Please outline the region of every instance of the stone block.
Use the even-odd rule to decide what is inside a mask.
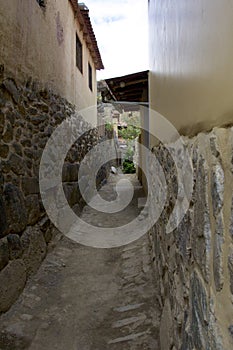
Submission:
[[[8,264],[9,260],[9,250],[8,243],[6,238],[2,238],[4,239],[0,239],[0,271]]]
[[[14,150],[16,154],[22,157],[23,153],[22,155],[22,147],[19,143],[15,142],[12,144]],[[20,130],[19,128],[18,130]]]
[[[0,313],[6,312],[17,299],[21,293],[25,285],[26,281],[26,270],[24,262],[20,259],[17,259],[10,262],[0,273]]]
[[[13,139],[13,129],[11,124],[9,123],[7,123],[5,129],[2,139],[5,143],[10,143]]]
[[[4,202],[2,197],[0,193],[0,238],[4,237],[5,233],[6,235],[7,223],[6,214]]]
[[[233,293],[233,247],[231,244],[228,260],[228,264],[230,279],[230,288],[232,295]]]
[[[1,144],[0,147],[0,158],[7,158],[9,151],[9,146],[5,144]]]
[[[216,215],[216,222],[215,231],[214,244],[213,259],[214,277],[216,289],[217,291],[221,291],[223,287],[224,282],[223,263],[224,256],[223,255],[223,245],[225,240],[224,237],[224,222],[222,210],[217,214]]]
[[[160,342],[161,350],[166,350],[171,349],[171,348],[173,344],[173,321],[172,316],[170,303],[168,299],[166,299],[163,309],[161,320],[160,329]]]
[[[180,224],[177,229],[177,244],[179,248],[180,253],[183,257],[185,260],[188,256],[191,243],[190,240],[192,227],[191,229],[191,222],[190,213],[187,213],[186,215]]]
[[[32,116],[30,119],[31,123],[35,125],[38,125],[42,123],[47,119],[48,119],[48,115],[40,115],[36,116]]]
[[[48,244],[49,242],[54,240],[56,236],[61,236],[61,235],[60,231],[53,226],[52,225],[42,234],[44,234],[44,238],[46,243]]]
[[[38,178],[34,177],[33,178],[29,177],[23,177],[21,187],[22,185],[22,191],[23,191],[25,195],[38,194],[39,194],[40,191],[39,186],[39,182]]]
[[[63,182],[77,182],[78,180],[79,165],[78,163],[74,164],[70,163],[66,163],[63,165],[63,169],[62,176]]]
[[[40,221],[38,224],[40,228],[40,229],[42,232],[46,232],[49,227],[50,227],[51,223],[48,217],[46,216],[44,216]]]
[[[232,239],[233,239],[233,198],[232,196],[231,209],[230,219],[229,226],[229,232]]]
[[[213,211],[215,218],[223,207],[224,187],[224,180],[225,182],[224,176],[224,172],[220,164],[215,165],[212,170],[211,186],[211,190],[213,209]]]
[[[210,215],[208,199],[208,175],[205,164],[204,159],[201,158],[199,161],[196,176],[196,185],[194,193],[194,209],[192,231],[192,242],[193,254],[196,261],[199,265],[207,282],[209,281],[210,273],[210,266],[211,244],[211,236]]]
[[[1,126],[0,132],[2,132],[4,128],[5,121],[5,117],[3,113],[1,111],[0,113],[0,128]]]
[[[17,259],[18,258],[22,256],[22,248],[20,239],[19,235],[15,234],[9,234],[7,237],[8,244],[9,248],[9,255],[11,260]]]
[[[21,238],[21,242],[23,250],[23,257],[22,257],[26,267],[27,276],[29,277],[37,271],[46,254],[47,249],[45,240],[44,239],[43,232],[37,226],[35,227],[31,227],[29,226],[23,233]]]
[[[204,285],[202,281],[199,277],[196,271],[192,274],[191,281],[191,322],[190,331],[192,335],[194,345],[196,349],[208,349],[208,303],[207,294]]]
[[[19,188],[12,184],[8,183],[4,187],[3,197],[4,201],[8,227],[7,231],[9,232],[18,233],[22,232],[25,228],[27,224],[27,212],[26,210],[24,198]]]
[[[66,198],[68,202],[71,207],[75,205],[75,204],[79,202],[81,196],[79,191],[78,184],[79,183],[63,183],[63,187]]]
[[[9,162],[8,162],[11,169],[16,175],[25,175],[26,171],[26,169],[25,162],[23,158],[16,154],[11,154],[10,159],[9,157]]]
[[[39,219],[41,214],[40,209],[39,198],[40,197],[36,194],[32,195],[28,195],[25,199],[26,206],[27,210],[28,220],[28,225],[33,225],[37,223]]]
[[[50,112],[49,111],[49,109],[48,105],[43,102],[34,102],[33,105],[36,109],[38,109],[43,112],[46,113]]]
[[[79,203],[75,204],[72,208],[72,209],[77,216],[79,217],[82,211],[82,205]]]
[[[3,85],[8,92],[11,96],[16,104],[17,103],[18,103],[20,99],[20,95],[17,87],[16,84],[13,79],[6,79],[3,81]]]

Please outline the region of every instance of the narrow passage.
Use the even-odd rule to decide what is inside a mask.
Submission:
[[[37,273],[28,283],[23,293],[13,307],[5,314],[0,317],[0,350],[20,350],[24,349],[37,350],[102,350],[106,349],[115,350],[155,350],[160,349],[157,342],[159,317],[156,296],[156,281],[152,263],[149,238],[145,235],[140,239],[124,247],[109,249],[98,249],[82,246],[62,236],[53,243],[54,247],[47,256]],[[137,196],[141,194],[142,189],[134,176],[128,175],[134,185],[136,194],[130,205],[120,214],[116,213],[112,219],[88,207],[84,208],[82,218],[92,224],[109,227],[117,222],[121,224],[138,215],[140,210],[137,205]],[[115,195],[113,188],[118,176],[111,175],[106,185],[103,186],[100,192],[105,199],[113,199]]]

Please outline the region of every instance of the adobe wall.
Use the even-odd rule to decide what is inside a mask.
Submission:
[[[12,0],[10,1],[0,0],[0,65],[4,65],[5,72],[19,81],[23,82],[30,77],[51,89],[59,95],[65,98],[71,103],[76,104],[80,110],[92,106],[96,105],[96,74],[94,63],[83,37],[71,6],[70,1],[59,1],[53,0],[45,1],[45,8],[40,6],[36,0]],[[76,31],[83,45],[83,75],[76,66]],[[88,84],[88,60],[93,67],[93,91],[90,90]],[[96,114],[93,118],[93,124],[97,119]]]

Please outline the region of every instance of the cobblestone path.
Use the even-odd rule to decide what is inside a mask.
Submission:
[[[156,350],[160,348],[157,342],[158,336],[158,310],[156,298],[156,282],[152,265],[149,239],[146,235],[140,239],[126,246],[112,249],[98,249],[82,246],[64,237],[58,239],[53,250],[49,253],[37,273],[28,283],[22,295],[13,307],[0,318],[0,350],[19,350],[23,349],[38,350],[123,350]],[[96,211],[86,207],[83,212],[83,219],[96,225],[111,225],[110,219],[97,213]],[[114,213],[116,222],[122,223],[138,215],[139,210],[134,199],[131,204],[119,215]],[[106,198],[115,198],[112,189],[117,178],[112,175],[107,183],[101,190],[102,196]],[[132,181],[139,194],[141,190],[139,185],[131,175]]]

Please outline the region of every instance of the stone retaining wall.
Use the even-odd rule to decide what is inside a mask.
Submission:
[[[57,232],[46,216],[41,200],[39,189],[39,166],[42,153],[47,142],[54,130],[61,122],[75,113],[75,107],[62,98],[51,91],[40,87],[38,83],[30,80],[24,84],[17,84],[12,78],[4,77],[1,71],[0,82],[0,199],[0,312],[6,312],[22,291],[27,280],[39,267],[46,254],[50,240],[54,237]],[[78,189],[78,172],[79,164],[86,152],[100,141],[97,129],[92,129],[77,142],[68,153],[63,169],[64,192],[70,205],[80,212],[85,204]],[[106,176],[108,167],[102,167],[97,180],[99,187]],[[80,117],[81,122],[87,123]]]
[[[194,189],[189,209],[184,219],[177,229],[168,234],[165,229],[177,197],[177,174],[175,165],[166,147],[160,146],[154,148],[154,152],[163,167],[166,179],[168,192],[165,208],[159,220],[151,230],[150,235],[153,245],[155,266],[159,289],[158,297],[161,308],[161,315],[160,336],[161,350],[189,350],[196,349],[200,350],[233,349],[233,200],[233,128],[216,128],[208,133],[201,133],[191,139],[183,138],[184,142],[189,152],[194,173]],[[177,144],[169,145],[171,152],[178,152]],[[156,169],[151,169],[153,182]],[[186,163],[181,166],[186,167]]]

